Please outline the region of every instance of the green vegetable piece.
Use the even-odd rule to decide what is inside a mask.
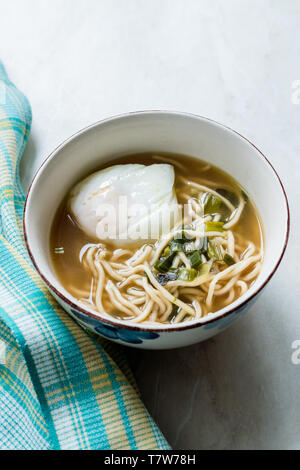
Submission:
[[[199,267],[197,275],[197,282],[205,282],[209,277],[209,275],[213,262],[211,259],[208,263],[204,263]]]
[[[233,258],[232,256],[227,253],[225,254],[223,259],[225,263],[229,266],[231,266],[235,264],[236,264],[236,262]]]
[[[171,251],[170,246],[168,246],[164,249],[163,256],[164,257],[165,257],[169,255]]]
[[[183,251],[184,240],[174,240],[170,243],[169,248],[170,246],[170,251],[174,253],[177,252]]]
[[[233,192],[226,189],[221,188],[215,190],[222,196],[228,200],[236,207],[238,206],[239,200],[238,196],[234,193]]]
[[[209,232],[222,232],[224,231],[223,226],[224,226],[224,222],[218,221],[210,221],[206,222],[206,231]]]
[[[212,265],[213,264],[212,261],[208,261],[210,262],[204,263],[202,264],[198,270],[198,272],[197,279],[204,278],[209,275]]]
[[[199,250],[194,252],[189,256],[189,258],[192,268],[194,268],[200,265],[203,261],[202,261],[203,259],[200,251]]]
[[[174,260],[175,253],[171,253],[165,257],[161,257],[156,263],[154,267],[157,270],[160,272],[165,273],[168,271],[172,264],[173,258]]]
[[[223,252],[224,254],[222,247],[218,244],[216,244],[215,247],[215,251],[217,259],[218,260],[220,261],[223,260]]]
[[[204,237],[202,240],[202,244],[201,251],[204,253],[206,253],[208,249],[208,245],[209,241],[208,242],[208,237]]]
[[[223,258],[223,253],[222,248],[218,244],[211,242],[209,242],[208,253],[209,258],[212,260],[222,261],[224,257]]]
[[[202,202],[204,209],[204,214],[210,214],[217,213],[219,210],[222,203],[222,200],[213,194],[209,193],[205,193],[202,197]]]
[[[197,272],[195,269],[179,268],[178,271],[177,279],[179,280],[186,281],[192,281],[196,278],[197,274]]]

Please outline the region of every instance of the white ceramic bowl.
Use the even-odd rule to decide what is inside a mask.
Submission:
[[[35,176],[27,197],[24,216],[24,230],[28,251],[35,266],[54,296],[67,312],[85,327],[105,337],[122,344],[147,349],[164,349],[181,347],[205,340],[226,328],[238,319],[262,290],[277,269],[285,250],[289,232],[289,212],[287,200],[282,184],[273,167],[257,148],[238,133],[211,120],[198,116],[176,112],[154,111],[127,114],[107,119],[97,123],[79,132],[63,143],[48,157]],[[66,193],[82,176],[98,168],[103,164],[120,155],[155,151],[186,154],[207,161],[227,172],[238,181],[254,201],[259,211],[263,222],[265,241],[265,255],[262,270],[257,280],[247,293],[225,308],[196,322],[187,322],[181,325],[171,325],[152,327],[123,322],[82,307],[72,295],[64,289],[58,280],[52,267],[49,250],[49,240],[50,228],[56,211]]]

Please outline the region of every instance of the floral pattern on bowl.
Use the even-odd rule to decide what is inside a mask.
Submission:
[[[84,315],[79,311],[72,308],[71,311],[72,313],[79,321],[93,329],[94,332],[99,334],[109,339],[114,340],[118,340],[130,344],[142,344],[144,340],[153,340],[159,338],[160,334],[148,331],[130,330],[116,327],[112,325],[104,323],[94,318]]]

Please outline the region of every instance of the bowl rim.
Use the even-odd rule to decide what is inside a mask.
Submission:
[[[283,184],[275,168],[261,150],[247,138],[234,129],[215,120],[193,113],[177,111],[163,110],[140,110],[114,115],[95,122],[81,129],[60,143],[47,157],[38,168],[32,180],[28,190],[24,206],[23,217],[23,227],[25,243],[30,258],[36,270],[50,290],[53,292],[73,309],[78,310],[85,315],[98,320],[112,327],[127,329],[135,331],[145,331],[161,333],[168,333],[182,331],[202,327],[206,325],[222,319],[242,308],[259,294],[268,283],[277,270],[281,262],[287,247],[290,231],[290,210],[287,195]],[[285,237],[282,249],[275,265],[263,283],[255,289],[251,296],[244,300],[234,307],[218,316],[218,312],[215,312],[206,320],[191,321],[186,324],[159,326],[157,327],[149,325],[142,326],[104,317],[99,314],[95,314],[80,305],[76,304],[69,299],[55,287],[51,283],[41,271],[29,245],[26,223],[26,218],[29,198],[34,185],[38,178],[41,171],[46,165],[57,153],[61,149],[76,138],[93,128],[111,121],[132,116],[144,115],[163,114],[178,115],[184,117],[194,118],[209,122],[231,132],[251,145],[256,151],[258,156],[266,162],[273,171],[280,185],[286,204],[286,214],[287,218],[285,232]]]

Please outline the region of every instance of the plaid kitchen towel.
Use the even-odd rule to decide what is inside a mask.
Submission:
[[[140,400],[125,360],[109,353],[113,347],[92,338],[63,311],[52,297],[31,265],[24,243],[22,232],[22,218],[24,198],[18,175],[18,165],[29,134],[31,122],[31,111],[28,101],[9,80],[0,61],[0,449],[81,449],[169,449],[168,444],[154,423]]]

